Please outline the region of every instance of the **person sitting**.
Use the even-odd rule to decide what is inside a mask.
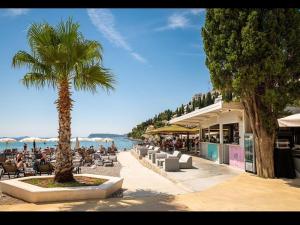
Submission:
[[[45,152],[44,153],[43,151],[42,156],[40,160],[40,164],[46,164],[47,160],[47,156]]]
[[[43,151],[42,156],[40,159],[35,160],[34,164],[33,165],[33,169],[37,171],[38,170],[38,166],[41,165],[49,164],[51,168],[52,171],[54,169],[53,165],[49,162],[48,162],[46,153],[44,152]]]
[[[21,153],[17,154],[16,159],[16,165],[19,170],[25,169],[25,164],[23,162],[23,155],[24,154]]]
[[[106,154],[106,151],[105,146],[104,148],[102,144],[100,147],[100,154]]]
[[[117,152],[117,149],[114,143],[114,141],[112,141],[112,143],[111,148],[113,152]]]
[[[27,145],[28,144],[24,143],[23,150],[26,151],[27,151]]]

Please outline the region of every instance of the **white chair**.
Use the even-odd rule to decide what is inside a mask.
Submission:
[[[179,160],[178,158],[173,156],[170,156],[164,160],[163,165],[163,169],[166,171],[172,172],[179,171],[180,167],[179,166]]]
[[[171,156],[174,156],[178,158],[178,160],[181,156],[181,152],[179,151],[174,151],[172,155],[171,153]]]
[[[180,169],[189,169],[193,168],[192,165],[192,157],[188,155],[185,154],[181,155],[181,156],[179,160],[179,163]]]
[[[158,160],[159,161],[160,159],[164,159],[167,158],[168,154],[167,156],[167,153],[159,152],[161,153],[155,153],[155,161],[154,162],[152,161],[154,163],[159,166]]]
[[[140,146],[137,151],[138,155],[143,157],[147,155],[148,151],[153,148],[153,146],[147,145],[145,146]]]
[[[151,160],[154,164],[155,162],[155,154],[160,152],[160,151],[159,147],[156,147],[155,150],[148,150],[148,156],[149,160]]]

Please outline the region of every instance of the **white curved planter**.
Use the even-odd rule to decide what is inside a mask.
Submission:
[[[123,178],[117,177],[106,176],[90,174],[77,174],[73,176],[84,176],[88,177],[97,178],[107,179],[107,181],[102,184],[98,186],[71,187],[45,188],[23,182],[21,181],[33,178],[41,179],[47,176],[40,176],[24,177],[10,180],[0,181],[0,188],[2,192],[17,198],[24,200],[28,202],[37,203],[45,202],[64,201],[89,200],[87,199],[105,199],[113,193],[117,191],[122,188]],[[46,177],[55,177],[53,175]]]

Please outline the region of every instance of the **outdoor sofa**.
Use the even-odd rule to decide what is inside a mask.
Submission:
[[[174,172],[179,171],[180,168],[179,163],[179,159],[177,157],[173,156],[169,156],[168,158],[164,159],[163,164],[163,169],[166,171],[170,172]]]
[[[192,165],[192,156],[184,154],[182,154],[179,160],[179,163],[180,169],[189,169],[193,168]]]

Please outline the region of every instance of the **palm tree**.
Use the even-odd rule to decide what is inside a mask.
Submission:
[[[100,87],[107,91],[114,89],[115,78],[110,71],[102,66],[102,46],[96,41],[86,40],[79,30],[79,23],[74,23],[70,18],[65,22],[61,22],[54,27],[47,23],[35,23],[31,25],[27,33],[27,37],[31,51],[31,54],[24,51],[20,51],[15,54],[12,61],[12,67],[18,67],[27,66],[30,71],[23,76],[22,83],[27,87],[34,86],[38,89],[46,86],[54,88],[58,93],[58,98],[55,103],[57,107],[59,120],[58,138],[59,138],[56,156],[55,177],[55,182],[66,182],[74,180],[72,172],[73,168],[71,149],[71,113],[72,107],[71,90],[73,86],[75,90],[87,90],[93,93],[97,92],[97,87]]]

